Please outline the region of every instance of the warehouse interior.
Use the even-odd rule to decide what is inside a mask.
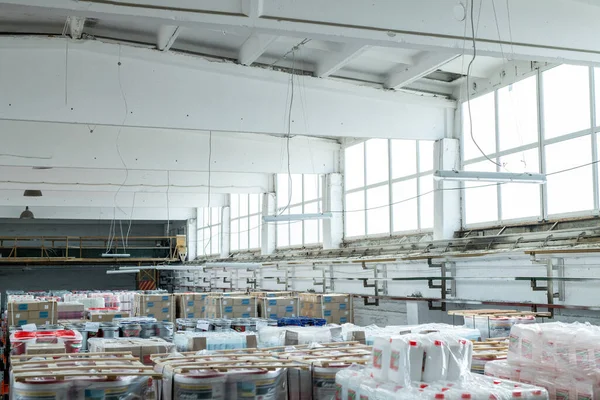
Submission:
[[[0,308],[3,312],[2,395],[38,399],[45,392],[29,388],[28,362],[8,341],[25,326],[60,325],[61,317],[38,320],[18,317],[13,308],[36,310],[44,301],[78,315],[80,299],[84,337],[106,322],[111,300],[124,305],[115,312],[132,324],[148,323],[153,296],[171,296],[165,320],[175,332],[188,321],[227,320],[226,305],[254,307],[251,317],[265,317],[269,297],[294,300],[291,312],[281,308],[272,318],[318,318],[347,330],[363,331],[360,353],[374,382],[411,385],[368,358],[381,337],[401,332],[446,331],[477,328],[476,318],[487,318],[472,351],[491,363],[485,374],[543,388],[494,398],[600,398],[599,302],[600,230],[599,124],[600,104],[600,44],[595,40],[600,0],[370,0],[204,0],[0,0]],[[566,397],[544,372],[515,378],[515,364],[523,371],[536,356],[551,364],[542,354],[512,356],[514,342],[525,348],[527,329],[520,319],[535,322],[537,338],[565,333],[580,346],[565,356],[551,337],[552,350],[573,370],[585,371],[585,376],[565,377]],[[151,395],[115,398],[233,398],[227,382],[223,393],[204,397],[156,388]],[[295,397],[288,371],[286,392],[267,399],[338,399],[320,386],[307,397]],[[423,387],[421,393],[395,394],[372,399],[445,398]],[[331,378],[341,387],[363,372],[352,369]],[[494,337],[489,318],[511,325]],[[106,398],[68,395],[54,387],[57,399]],[[484,399],[476,372],[477,389],[464,398]],[[185,301],[202,306],[202,313],[185,311]],[[326,315],[326,301],[342,307]],[[588,383],[593,396],[584,397],[581,386]],[[94,358],[91,345],[78,354]],[[361,336],[342,334],[346,343]],[[460,359],[451,348],[444,357]],[[212,318],[208,312],[218,303],[220,308]],[[157,378],[142,368],[139,376]],[[54,349],[39,346],[38,355]]]

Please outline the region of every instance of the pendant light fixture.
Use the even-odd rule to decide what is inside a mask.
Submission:
[[[22,219],[34,219],[34,214],[30,211],[28,205],[25,210],[21,213],[19,218]]]

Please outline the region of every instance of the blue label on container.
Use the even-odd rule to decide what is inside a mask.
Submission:
[[[249,305],[250,303],[250,299],[243,299],[242,301],[242,305]]]
[[[28,304],[19,304],[18,306],[18,310],[23,311],[27,311],[28,309]]]
[[[154,307],[154,302],[148,302],[147,305],[147,307],[152,308],[150,307]]]
[[[276,314],[270,314],[269,317],[271,319],[278,319],[278,315]]]
[[[292,306],[286,306],[286,312],[292,312],[294,311],[294,307]]]
[[[193,307],[194,305],[194,301],[188,301],[187,305],[190,307]]]
[[[323,302],[326,303],[331,303],[332,298],[329,296],[324,296],[323,298]]]
[[[204,311],[205,313],[205,306],[204,306],[201,308],[203,313]]]
[[[18,322],[18,326],[26,325],[29,322],[26,320],[19,320]]]
[[[267,297],[276,297],[276,294],[274,293],[269,293],[268,292]]]
[[[162,308],[162,313],[169,313],[169,308]]]
[[[194,315],[196,314],[192,313],[188,313],[187,316],[187,318],[194,318]]]
[[[324,310],[323,313],[325,317],[330,317],[331,315],[331,310]]]
[[[340,323],[343,324],[348,322],[346,317],[341,317],[340,319]]]
[[[250,318],[250,313],[243,313],[241,317],[242,318]]]
[[[348,305],[344,303],[340,303],[339,309],[342,310],[346,310],[347,306]]]
[[[124,317],[120,314],[117,314],[113,317],[116,318],[122,318]]]
[[[39,313],[39,318],[48,318],[49,314],[47,311],[44,311]]]
[[[156,316],[153,314],[148,314],[148,317],[153,318]]]
[[[169,297],[167,296],[162,296],[162,300],[164,301],[168,301],[169,299]]]
[[[269,300],[269,306],[276,306],[277,304],[277,300]]]
[[[225,307],[224,308],[224,312],[229,313],[233,312],[233,307],[231,306],[227,306]]]

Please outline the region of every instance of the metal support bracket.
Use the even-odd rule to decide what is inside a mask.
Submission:
[[[368,297],[364,297],[364,305],[367,306],[379,306],[379,299],[377,298],[373,301],[369,301],[369,299]]]

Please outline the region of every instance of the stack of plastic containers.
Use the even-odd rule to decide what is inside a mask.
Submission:
[[[72,330],[56,330],[54,331],[36,331],[32,332],[24,331],[15,331],[10,335],[11,351],[11,355],[19,355],[27,353],[27,346],[31,344],[47,344],[56,344],[64,347],[64,353],[77,353],[81,351],[83,337],[80,332]]]
[[[378,337],[374,340],[371,364],[366,368],[352,367],[339,372],[336,376],[337,395],[335,399],[388,400],[417,399],[463,399],[484,400],[493,399],[497,400],[512,399],[548,399],[548,394],[545,389],[531,385],[477,375],[470,373],[470,364],[472,353],[472,342],[454,335],[436,332],[429,334],[413,334]]]
[[[568,324],[560,323],[546,323],[529,325],[514,325],[510,333],[507,360],[488,362],[485,367],[485,374],[494,377],[509,377],[514,380],[544,387],[548,390],[551,399],[600,399],[600,327],[579,323]]]
[[[508,336],[513,326],[517,324],[533,324],[537,322],[535,316],[489,316],[483,315],[479,316],[473,315],[475,316],[465,316],[464,319],[466,328],[477,329],[481,332],[482,339],[506,337]]]
[[[178,351],[211,350],[222,350],[243,349],[248,347],[247,336],[252,333],[232,331],[221,331],[199,332],[181,331],[183,332],[175,332],[173,341]],[[202,349],[197,347],[197,343],[201,343]],[[201,342],[197,339],[204,338]]]

